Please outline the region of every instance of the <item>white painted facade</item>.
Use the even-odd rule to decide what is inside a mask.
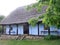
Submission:
[[[17,26],[15,25],[11,25],[12,29],[10,32],[11,36],[13,34],[17,34]],[[23,25],[18,25],[18,34],[23,34]],[[10,34],[9,33],[10,28],[8,24],[6,27],[6,34]]]
[[[37,25],[33,27],[34,26],[29,25],[29,34],[32,35],[38,35],[38,33],[38,31],[40,36],[41,35],[48,35],[48,30],[44,30],[44,25],[43,24],[39,24],[39,26],[38,25],[37,23]],[[13,34],[17,34],[17,28],[18,30],[18,34],[21,35],[19,34],[23,35],[24,33],[23,25],[18,25],[18,29],[16,25],[11,25],[12,29],[11,32],[11,36]],[[55,28],[57,27],[52,26],[50,27],[51,35],[60,35],[60,29]],[[9,33],[10,28],[9,25],[6,25],[6,34],[10,34]],[[38,29],[38,26],[39,28],[39,32]],[[56,31],[58,32],[53,32]]]
[[[38,35],[38,25],[37,25],[33,27],[34,26],[29,25],[29,34],[32,35]]]
[[[22,34],[24,34],[23,31],[23,25],[18,25],[18,34],[24,35]]]
[[[6,34],[9,34],[9,29],[10,29],[8,24],[7,26],[6,24]]]
[[[48,35],[47,31],[49,30],[44,30],[44,25],[43,24],[39,24],[39,35]],[[41,32],[44,31],[45,31],[45,33]]]
[[[39,32],[38,29],[38,25],[34,26],[34,27],[30,25],[29,28],[29,34],[34,35],[38,35],[38,31],[39,33],[39,35],[48,35],[48,30],[44,30],[44,25],[43,24],[39,24]],[[58,29],[54,26],[51,26],[50,29],[51,32],[49,33],[52,35],[60,35],[60,29]],[[56,31],[56,32],[55,33],[55,31]]]
[[[15,25],[11,25],[12,29],[10,32],[12,36],[12,34],[17,34],[17,26]]]

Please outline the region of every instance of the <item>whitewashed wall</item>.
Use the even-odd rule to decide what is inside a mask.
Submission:
[[[8,24],[7,26],[6,24],[6,34],[9,34],[9,29],[10,29]]]
[[[29,26],[29,34],[32,35],[38,35],[38,25],[34,26],[34,27],[30,25]],[[43,24],[39,24],[39,35],[48,35],[48,30],[44,30],[44,25]],[[60,29],[58,29],[54,26],[52,26],[50,27],[51,35],[60,35]],[[11,33],[12,34],[17,34],[17,26],[15,25],[11,25],[12,28]],[[23,29],[23,25],[18,25],[18,34],[23,34],[21,35],[25,34],[22,32],[24,32]],[[6,25],[6,34],[9,34],[9,29],[10,29],[9,25]],[[51,31],[55,31],[56,29],[58,33],[54,32]],[[42,33],[42,31],[45,31],[45,33]]]
[[[18,25],[18,34],[23,34],[23,25]]]
[[[10,32],[12,32],[10,34],[17,34],[17,26],[15,25],[11,25],[12,29]],[[8,24],[6,27],[6,34],[9,34],[9,33],[10,28]]]
[[[29,34],[32,35],[38,35],[38,25],[37,25],[33,27],[34,26],[29,25]]]
[[[39,35],[42,35],[41,31],[45,30],[44,29],[44,25],[40,24],[39,25]]]
[[[17,26],[15,25],[11,25],[12,29],[10,32],[11,35],[16,34],[17,34]],[[23,34],[23,25],[18,25],[18,34]],[[9,33],[10,28],[9,25],[6,25],[6,34],[10,34]]]
[[[29,34],[34,35],[38,35],[38,25],[34,26],[34,27],[30,25],[29,26]],[[44,25],[43,24],[39,24],[39,35],[48,35],[48,30],[44,30]],[[60,35],[60,29],[58,29],[54,26],[51,26],[50,29],[51,32],[49,33],[52,35]],[[53,32],[56,31],[58,32]]]
[[[60,29],[58,29],[58,35],[60,35]]]
[[[48,30],[44,30],[44,24],[39,24],[39,35],[48,35]],[[43,32],[44,31],[46,32]]]
[[[53,35],[60,35],[60,29],[58,29],[54,26],[50,26],[50,32],[51,30],[50,34]],[[48,35],[48,30],[44,30],[44,25],[43,24],[39,24],[39,35]],[[41,32],[44,31],[45,31],[45,33]],[[53,31],[57,31],[58,32],[53,32]]]
[[[17,26],[15,25],[11,25],[12,28],[11,33],[12,34],[17,34]]]
[[[50,31],[58,31],[56,32],[51,32],[51,35],[60,35],[60,29],[56,28],[55,26],[51,26],[50,29]]]
[[[34,26],[34,27],[30,25],[29,26],[29,34],[34,35],[38,35],[38,25]],[[43,24],[39,24],[39,35],[48,35],[48,30],[44,30],[44,25]],[[45,33],[42,33],[42,31],[45,31]]]

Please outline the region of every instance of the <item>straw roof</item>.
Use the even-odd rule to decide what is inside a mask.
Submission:
[[[18,24],[28,22],[29,19],[35,17],[37,18],[39,16],[46,12],[45,9],[46,11],[47,6],[43,6],[42,11],[40,12],[37,11],[36,8],[33,9],[29,11],[30,10],[25,10],[27,9],[23,6],[24,7],[20,7],[11,12],[9,16],[8,16],[0,22],[0,24]]]

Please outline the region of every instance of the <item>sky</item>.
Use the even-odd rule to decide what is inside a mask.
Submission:
[[[36,2],[36,0],[0,0],[0,15],[8,16],[12,11],[19,7],[31,4]]]

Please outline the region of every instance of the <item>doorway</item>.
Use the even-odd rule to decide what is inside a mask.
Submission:
[[[24,24],[24,34],[29,34],[29,25],[28,24]]]

